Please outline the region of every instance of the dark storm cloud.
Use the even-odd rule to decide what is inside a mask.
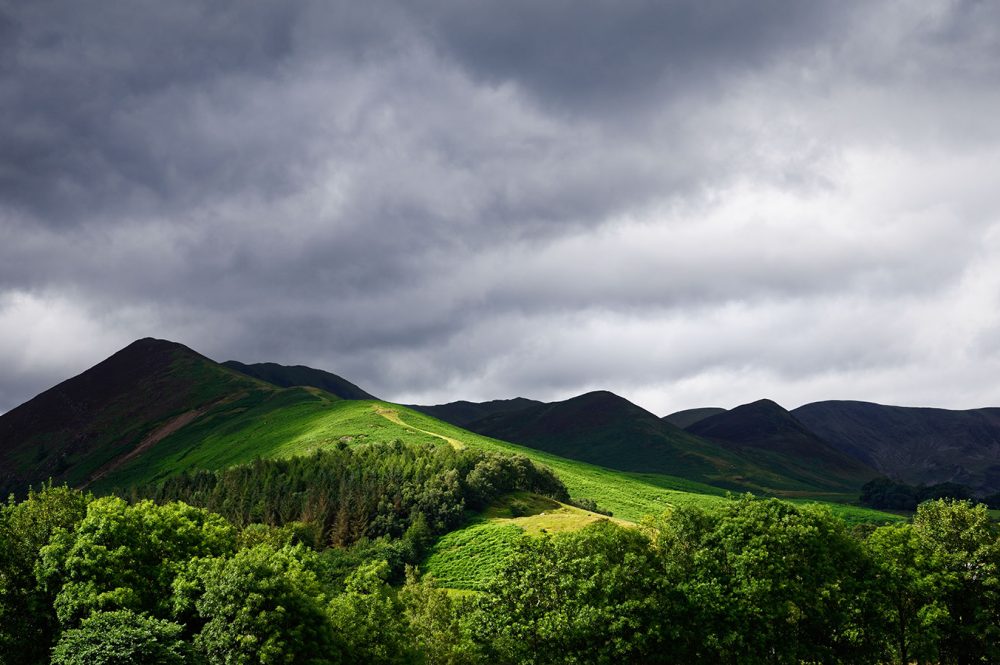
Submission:
[[[975,366],[947,399],[995,399],[986,377],[997,356],[983,343],[1000,324],[985,314],[996,290],[998,200],[994,180],[1000,147],[995,79],[1000,58],[991,3],[695,2],[303,3],[181,1],[166,3],[13,3],[0,7],[0,358],[0,411],[144,334],[174,338],[214,357],[303,363],[338,371],[380,395],[418,400],[528,396],[550,398],[601,386],[622,391],[655,409],[772,395],[789,404],[832,395],[902,401],[925,396],[913,387],[947,381],[945,365]],[[934,330],[941,316],[952,321],[953,346]]]
[[[674,2],[639,0],[588,2],[518,0],[502,3],[475,2],[439,3],[433,26],[435,37],[468,69],[491,83],[514,80],[530,89],[535,95],[562,105],[566,110],[584,112],[641,104],[636,110],[647,111],[643,103],[664,103],[663,93],[681,98],[692,91],[719,85],[739,71],[766,66],[777,58],[795,57],[798,50],[808,51],[814,44],[842,31],[854,11],[852,2],[789,3],[783,0],[744,2],[737,0],[682,0]]]

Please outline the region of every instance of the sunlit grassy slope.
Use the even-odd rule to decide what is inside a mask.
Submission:
[[[522,454],[553,469],[565,483],[572,496],[592,499],[619,518],[636,522],[646,515],[660,513],[672,505],[691,505],[709,508],[727,499],[723,489],[667,475],[626,473],[610,470],[481,436],[400,406],[378,401],[344,401],[314,388],[293,388],[252,395],[218,406],[95,483],[92,489],[99,490],[158,480],[181,471],[194,468],[217,469],[263,457],[283,457],[306,453],[318,448],[345,443],[408,441],[455,445]],[[883,513],[849,506],[830,505],[833,510],[849,521],[882,521],[893,518]]]
[[[497,572],[513,553],[519,540],[525,536],[537,536],[577,530],[595,522],[610,518],[522,491],[502,498],[489,509],[475,518],[463,528],[446,534],[434,546],[422,566],[445,588],[479,590],[488,581],[494,578]],[[522,510],[512,510],[515,503]]]

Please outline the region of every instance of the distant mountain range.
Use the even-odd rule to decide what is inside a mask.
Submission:
[[[659,417],[608,391],[598,391],[551,403],[519,398],[478,403],[465,401],[411,408],[471,432],[568,458],[628,472],[670,475],[726,488],[794,496],[856,497],[862,485],[880,474],[911,485],[959,482],[982,494],[1000,491],[1000,408],[956,411],[885,406],[862,402],[818,402],[789,411],[766,399],[728,410],[716,408],[691,409]],[[132,344],[92,368],[0,416],[0,491],[20,491],[49,477],[79,486],[161,477],[190,466],[214,467],[264,454],[295,454],[306,438],[313,443],[372,440],[385,425],[386,405],[361,388],[336,374],[307,367],[213,361],[178,343],[146,338]],[[370,401],[361,411],[336,405]],[[405,430],[433,439],[426,428]]]
[[[478,404],[466,402],[413,408],[432,411],[438,417],[476,432],[587,461],[625,470],[671,468],[673,473],[705,480],[704,468],[678,462],[661,448],[674,446],[697,459],[699,447],[678,437],[677,430],[701,440],[714,442],[744,462],[729,467],[733,473],[712,478],[717,485],[751,485],[762,469],[774,475],[764,484],[774,487],[774,477],[801,481],[813,487],[855,486],[880,475],[917,486],[952,482],[964,485],[980,495],[1000,491],[1000,408],[958,410],[889,406],[857,401],[821,401],[789,411],[766,399],[727,410],[716,407],[693,408],[671,413],[659,419],[667,428],[652,427],[649,413],[635,406],[630,417],[616,418],[610,415],[624,410],[604,393],[604,399],[580,402],[587,395],[551,404],[519,399]],[[475,414],[481,405],[487,409],[486,415],[453,420],[453,404],[462,404],[462,414]],[[486,404],[526,404],[524,409],[491,410]],[[583,402],[594,412],[583,418],[573,412]],[[739,474],[742,464],[758,467],[747,476]],[[633,441],[627,452],[616,448],[614,442]]]
[[[843,454],[811,435],[786,411],[772,402],[762,402],[730,411],[719,409],[702,410],[704,417],[685,430],[612,393],[597,391],[559,402],[531,403],[523,408],[496,411],[477,420],[465,421],[462,426],[476,433],[540,449],[561,456],[628,471],[672,474],[733,489],[850,492],[878,474],[870,467]],[[435,411],[446,421],[450,411],[440,406]]]

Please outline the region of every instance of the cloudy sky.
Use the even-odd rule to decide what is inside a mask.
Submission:
[[[969,407],[1000,404],[1000,3],[956,0],[831,2],[698,0],[323,2],[185,0],[81,3],[45,0],[0,0],[0,412],[146,335],[178,340],[213,358],[307,364],[340,373],[384,398],[425,403],[524,396],[556,400],[598,387],[612,390],[657,413],[710,404],[729,407],[767,395],[788,407],[822,399],[852,398],[900,404]]]

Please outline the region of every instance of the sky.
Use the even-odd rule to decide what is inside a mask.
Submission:
[[[303,364],[333,371],[388,400],[423,404],[520,396],[553,401],[595,389],[609,389],[658,414],[707,405],[730,407],[767,396],[789,408],[823,399],[859,399],[892,404],[971,408],[1000,402],[1000,3],[968,1],[628,0],[386,1],[146,0],[93,2],[0,0],[0,413],[92,365],[135,339],[150,336],[181,342],[214,359]]]

